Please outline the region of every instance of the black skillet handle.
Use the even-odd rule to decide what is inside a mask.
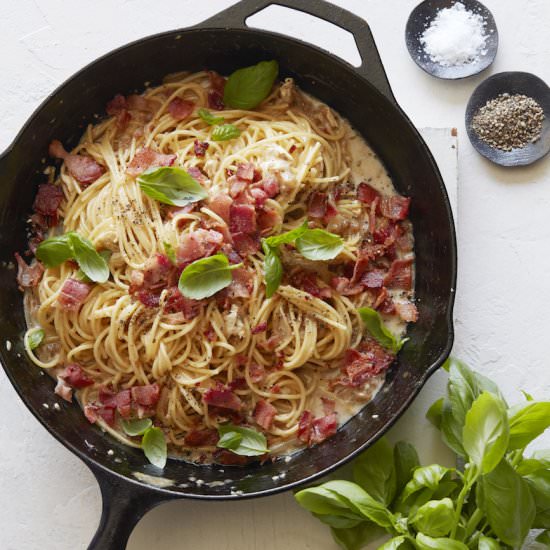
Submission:
[[[243,0],[199,24],[203,27],[247,28],[246,19],[270,5],[278,5],[304,12],[334,24],[352,34],[356,43],[362,62],[355,70],[378,89],[382,94],[395,104],[396,102],[379,55],[371,30],[367,22],[358,16],[338,6],[329,3],[323,0]]]
[[[145,513],[162,502],[172,498],[152,489],[144,488],[136,483],[129,482],[93,465],[89,465],[100,486],[102,497],[102,510],[100,522],[93,539],[88,547],[88,550],[125,550],[128,540],[135,526]]]

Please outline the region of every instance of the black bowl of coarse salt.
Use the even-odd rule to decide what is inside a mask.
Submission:
[[[493,75],[481,83],[474,91],[467,105],[465,118],[467,133],[472,144],[477,151],[491,161],[502,166],[525,166],[538,160],[550,152],[550,89],[544,81],[531,73],[519,72],[504,72]]]
[[[405,34],[407,48],[414,62],[426,72],[433,76],[444,79],[459,79],[477,74],[490,66],[494,60],[498,49],[498,33],[495,21],[490,11],[482,4],[476,0],[425,0],[412,11],[407,22]]]

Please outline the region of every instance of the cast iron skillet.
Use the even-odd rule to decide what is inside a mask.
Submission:
[[[282,77],[293,76],[303,89],[321,99],[350,120],[380,156],[400,193],[413,197],[411,213],[416,242],[416,291],[421,320],[410,328],[410,340],[399,357],[398,365],[388,373],[386,385],[374,400],[326,442],[290,458],[261,466],[236,467],[198,466],[170,459],[163,473],[147,463],[141,451],[125,447],[87,422],[79,407],[69,405],[53,394],[53,382],[26,359],[21,339],[25,328],[21,294],[17,288],[13,269],[0,267],[0,335],[13,343],[9,351],[2,341],[0,355],[6,373],[25,404],[48,431],[89,466],[101,486],[103,507],[99,528],[89,548],[95,550],[123,550],[134,526],[146,511],[164,501],[184,497],[214,500],[266,496],[310,482],[350,460],[383,434],[404,412],[428,378],[447,357],[453,341],[452,312],[456,274],[456,244],[452,214],[441,176],[427,146],[395,101],[367,23],[347,11],[320,0],[245,0],[199,25],[142,39],[105,55],[73,76],[44,101],[0,159],[0,265],[13,261],[14,252],[26,249],[25,225],[41,175],[49,141],[56,137],[69,147],[75,145],[86,124],[94,121],[94,113],[104,113],[105,104],[114,94],[142,90],[145,82],[160,83],[163,75],[180,70],[214,69],[224,74],[267,58],[279,60]],[[246,18],[273,3],[301,10],[333,23],[352,33],[363,61],[358,69],[315,47],[279,34],[246,28]],[[167,486],[161,487],[150,482],[160,475]],[[146,481],[135,476],[154,476]],[[51,407],[56,401],[62,410]]]

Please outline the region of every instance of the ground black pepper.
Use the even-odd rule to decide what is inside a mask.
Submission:
[[[510,151],[515,148],[522,148],[537,141],[541,137],[542,123],[545,117],[542,107],[533,99],[524,95],[503,93],[488,102],[476,112],[473,118],[471,127],[481,139],[492,147],[506,151]]]

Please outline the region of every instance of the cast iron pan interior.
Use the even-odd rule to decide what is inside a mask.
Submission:
[[[2,262],[12,262],[14,252],[26,249],[25,224],[38,184],[45,180],[41,173],[49,142],[56,137],[69,147],[74,147],[86,124],[94,121],[94,113],[104,113],[105,104],[114,94],[143,90],[145,81],[158,85],[167,73],[183,70],[215,69],[223,74],[264,59],[278,59],[282,77],[293,76],[302,88],[327,103],[351,121],[382,158],[400,193],[411,196],[417,259],[417,292],[420,321],[410,328],[410,339],[378,397],[325,443],[285,460],[260,466],[239,467],[197,466],[170,459],[163,473],[147,463],[141,452],[121,445],[87,422],[78,406],[70,406],[53,394],[53,382],[26,359],[21,339],[25,328],[21,293],[17,290],[14,269],[1,268],[0,329],[4,339],[13,343],[9,352],[2,342],[0,354],[4,368],[23,401],[49,432],[89,465],[101,485],[104,501],[101,523],[90,549],[122,549],[136,521],[151,507],[166,499],[185,497],[212,499],[242,498],[272,494],[312,480],[347,461],[386,431],[409,405],[431,373],[436,370],[449,353],[453,337],[451,318],[456,274],[456,244],[451,211],[441,176],[424,142],[394,100],[367,23],[343,9],[319,0],[304,2],[297,0],[246,0],[196,27],[165,33],[140,40],[100,58],[67,81],[42,104],[0,160],[0,253]],[[246,28],[245,18],[273,3],[305,11],[343,27],[353,33],[364,64],[357,69],[322,50],[282,35]],[[143,481],[143,475],[152,475],[156,484]],[[51,406],[58,402],[60,411]]]

